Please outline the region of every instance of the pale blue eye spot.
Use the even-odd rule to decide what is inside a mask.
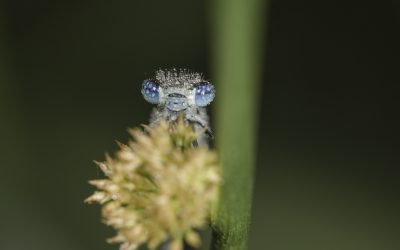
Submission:
[[[148,80],[144,82],[142,86],[142,91],[141,91],[144,98],[144,99],[150,103],[154,104],[158,104],[159,102],[159,84],[157,83],[152,80]]]
[[[213,100],[215,96],[215,91],[213,85],[209,83],[206,83],[196,86],[195,93],[195,101],[196,105],[200,107],[204,107],[211,103]]]

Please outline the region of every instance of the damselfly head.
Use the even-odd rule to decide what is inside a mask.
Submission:
[[[182,111],[187,109],[190,107],[204,107],[211,103],[215,96],[215,90],[213,85],[203,78],[201,74],[182,69],[178,70],[174,69],[169,71],[159,70],[156,72],[156,76],[152,79],[148,79],[143,82],[142,89],[143,98],[150,103],[159,105],[160,106],[164,106],[171,111]]]

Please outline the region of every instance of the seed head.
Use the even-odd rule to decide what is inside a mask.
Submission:
[[[152,127],[145,126],[144,130],[135,128],[129,131],[134,138],[127,145],[119,144],[120,148],[113,159],[107,155],[105,161],[98,164],[105,175],[105,179],[90,181],[98,190],[85,201],[89,203],[98,203],[102,205],[102,215],[104,222],[117,230],[117,235],[107,241],[121,244],[121,250],[133,250],[143,244],[147,244],[150,249],[155,249],[162,243],[169,240],[170,250],[182,250],[183,240],[194,247],[200,246],[200,238],[195,229],[200,229],[207,225],[210,214],[210,207],[216,196],[220,178],[217,156],[215,152],[209,149],[201,147],[193,147],[192,143],[200,134],[195,132],[191,126],[185,125],[183,119],[179,119],[176,124],[169,124],[163,121]]]

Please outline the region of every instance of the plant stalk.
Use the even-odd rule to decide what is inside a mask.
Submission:
[[[265,40],[266,4],[266,0],[216,0],[211,2],[212,20],[212,62],[213,78],[216,84],[217,91],[215,119],[216,123],[216,146],[221,158],[223,182],[218,200],[212,212],[213,242],[213,250],[240,250],[247,249],[251,210],[254,168],[255,164],[259,98],[261,76],[263,71],[262,62],[263,49]]]

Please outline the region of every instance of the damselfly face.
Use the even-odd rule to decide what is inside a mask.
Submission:
[[[203,78],[201,74],[188,71],[183,69],[179,70],[174,69],[169,71],[159,70],[156,73],[155,77],[144,81],[141,90],[145,100],[153,104],[157,105],[152,114],[151,119],[152,123],[160,119],[164,119],[168,121],[175,121],[181,113],[187,122],[192,123],[195,129],[206,129],[208,135],[212,135],[208,125],[208,118],[205,107],[211,103],[215,96],[215,90],[213,85],[208,81]]]
[[[156,72],[156,78],[145,80],[142,86],[142,93],[145,99],[152,104],[156,104],[161,107],[164,107],[170,111],[174,111],[177,112],[187,110],[188,108],[199,107],[204,107],[211,103],[215,96],[214,86],[209,82],[203,79],[201,75],[197,73],[191,73],[186,70],[175,71],[177,70],[169,71],[164,71],[160,70]]]

